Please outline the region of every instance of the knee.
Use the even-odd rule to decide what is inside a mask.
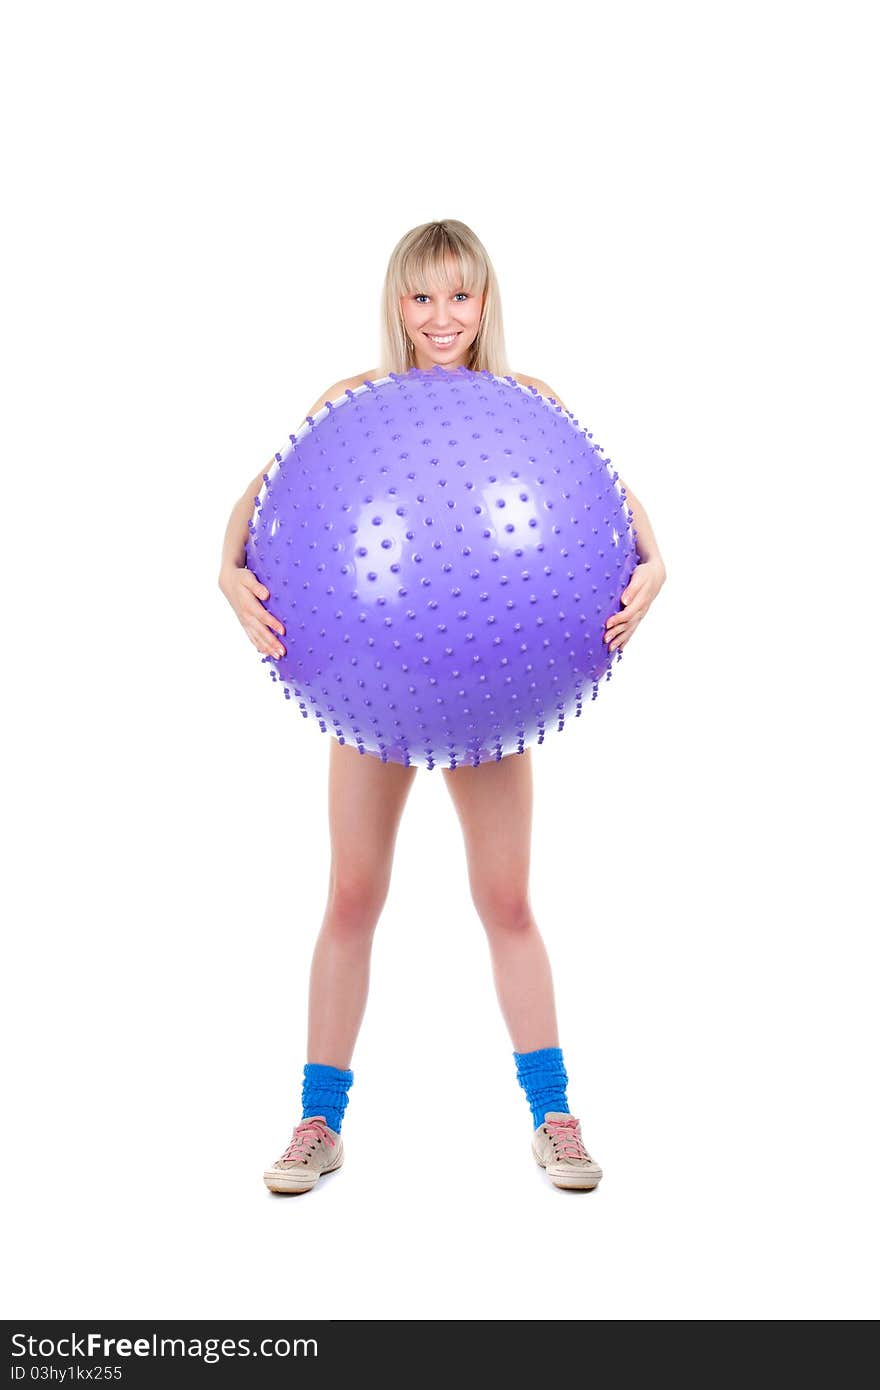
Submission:
[[[347,871],[334,877],[329,890],[325,918],[325,927],[336,934],[369,931],[375,927],[387,897],[388,882],[370,873]]]
[[[475,907],[487,931],[498,931],[519,933],[529,929],[534,921],[527,889],[521,888],[514,883],[506,882],[484,882],[472,885],[472,895]]]

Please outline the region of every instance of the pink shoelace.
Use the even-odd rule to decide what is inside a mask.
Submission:
[[[316,1143],[323,1141],[331,1147],[335,1146],[335,1141],[330,1135],[326,1123],[320,1119],[310,1119],[297,1125],[287,1149],[278,1161],[307,1162],[309,1153]]]
[[[579,1122],[575,1117],[571,1116],[564,1119],[545,1121],[545,1129],[553,1141],[556,1152],[558,1158],[580,1159],[589,1160],[590,1157],[585,1148],[581,1138]]]

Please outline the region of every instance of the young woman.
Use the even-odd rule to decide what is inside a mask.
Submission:
[[[328,898],[311,965],[307,1052],[302,1093],[303,1115],[285,1152],[263,1177],[273,1192],[298,1193],[312,1189],[321,1174],[339,1168],[344,1158],[340,1130],[353,1076],[350,1065],[367,998],[372,938],[388,892],[397,829],[417,769],[361,755],[354,747],[328,739],[331,864]],[[558,1187],[591,1189],[603,1174],[585,1147],[578,1119],[570,1113],[566,1094],[567,1076],[559,1041],[550,962],[528,899],[532,803],[532,758],[526,753],[443,772],[464,834],[471,895],[488,938],[498,1000],[513,1044],[516,1072],[533,1114],[532,1153]],[[416,227],[402,238],[391,255],[385,279],[380,366],[333,384],[311,407],[311,416],[365,382],[410,369],[463,368],[511,376],[567,409],[542,379],[510,372],[505,356],[500,298],[493,267],[479,239],[463,222],[446,220]],[[283,656],[284,625],[263,605],[271,596],[244,564],[248,522],[263,478],[260,470],[232,511],[224,540],[219,584],[253,644],[261,653]],[[665,568],[645,510],[627,486],[640,560],[622,597],[622,610],[608,616],[605,634],[609,652],[626,646],[665,580]]]

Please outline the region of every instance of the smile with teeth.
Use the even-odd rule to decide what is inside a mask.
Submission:
[[[459,333],[441,336],[437,336],[427,333],[426,334],[435,345],[442,347],[449,346],[459,335]]]

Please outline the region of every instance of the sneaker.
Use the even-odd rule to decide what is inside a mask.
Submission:
[[[302,1193],[312,1189],[321,1175],[341,1167],[344,1156],[340,1134],[330,1129],[323,1115],[304,1118],[296,1127],[289,1145],[277,1162],[263,1174],[264,1182],[271,1191],[278,1193]]]
[[[602,1176],[602,1170],[587,1151],[583,1143],[579,1121],[572,1115],[561,1112],[548,1112],[542,1125],[535,1130],[532,1141],[532,1149],[535,1159],[546,1171],[553,1184],[560,1188],[590,1190],[596,1187]]]

